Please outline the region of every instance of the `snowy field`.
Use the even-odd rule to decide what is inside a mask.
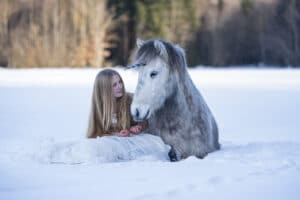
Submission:
[[[99,69],[37,69],[15,70],[0,69],[0,200],[62,200],[71,199],[86,200],[101,199],[143,200],[174,199],[178,200],[201,199],[245,199],[280,200],[299,199],[300,193],[300,122],[299,118],[300,106],[300,70],[284,69],[209,69],[197,68],[189,70],[192,78],[206,100],[218,122],[220,133],[221,151],[209,154],[203,161],[192,157],[172,164],[167,160],[164,147],[158,143],[157,151],[148,151],[145,155],[121,160],[99,160],[98,150],[99,140],[92,141],[85,139],[92,89],[94,78]],[[136,71],[118,69],[125,82],[127,91],[133,92],[137,81]]]

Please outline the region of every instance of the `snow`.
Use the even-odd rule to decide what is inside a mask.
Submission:
[[[210,154],[203,160],[192,157],[176,163],[167,162],[168,146],[164,145],[158,137],[147,135],[143,135],[125,139],[115,138],[105,138],[94,140],[85,139],[93,81],[99,69],[0,69],[0,199],[6,200],[15,199],[42,200],[49,199],[121,199],[125,200],[150,199],[272,199],[298,199],[300,194],[300,125],[298,117],[300,105],[300,70],[263,68],[263,69],[246,68],[215,69],[198,67],[189,70],[190,75],[208,103],[218,122],[220,133],[221,150]],[[137,81],[137,73],[133,70],[117,69],[123,78],[128,91],[133,92]],[[140,144],[142,148],[134,149]],[[135,151],[127,152],[128,148]]]

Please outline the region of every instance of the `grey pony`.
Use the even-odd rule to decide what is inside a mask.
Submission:
[[[131,68],[138,68],[139,72],[139,79],[131,107],[131,114],[136,121],[148,120],[148,132],[152,134],[160,136],[165,143],[171,146],[169,156],[171,161],[177,161],[193,155],[202,159],[209,153],[220,149],[218,127],[215,119],[204,99],[190,77],[187,68],[186,58],[184,50],[177,45],[172,44],[163,40],[157,39],[154,39],[145,41],[137,40],[138,48],[135,61]],[[159,106],[155,108],[149,107],[145,115],[141,116],[141,109],[137,102],[146,80],[141,75],[146,69],[152,67],[148,65],[155,59],[159,59],[166,64],[161,67],[167,67],[167,80],[164,85],[160,85],[161,88],[166,87],[166,91]],[[150,72],[152,78],[153,72]],[[155,71],[154,75],[158,74]]]

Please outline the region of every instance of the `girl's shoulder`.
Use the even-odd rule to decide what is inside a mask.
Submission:
[[[132,101],[133,97],[134,94],[129,92],[126,92],[127,97]]]
[[[125,100],[126,104],[128,104],[130,106],[133,100],[133,93],[126,92],[125,95],[126,95],[125,99],[127,100]]]
[[[134,93],[128,92],[125,93],[130,97],[133,98]]]

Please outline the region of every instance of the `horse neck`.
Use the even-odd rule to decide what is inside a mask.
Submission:
[[[193,99],[193,91],[189,90],[192,88],[193,90],[193,84],[188,74],[186,72],[186,75],[178,80],[177,80],[175,86],[174,84],[173,92],[165,101],[164,106],[159,110],[156,112],[157,117],[162,117],[166,115],[175,117],[178,116],[182,116],[182,115],[187,113],[192,112],[191,108],[189,105]]]
[[[186,70],[185,72],[178,82],[179,94],[180,94],[179,99],[181,99],[182,107],[184,107],[184,109],[190,112],[194,112],[196,111],[195,108],[198,108],[205,109],[207,106],[200,92],[196,87],[193,82],[190,76]]]
[[[199,114],[199,108],[203,108],[206,104],[200,103],[200,107],[198,107],[202,97],[194,85],[187,71],[185,75],[181,74],[180,80],[177,80],[174,86],[174,91],[166,100],[164,104],[160,109],[156,111],[150,121],[149,126],[151,130],[162,130],[166,128],[170,128],[170,124],[176,124],[181,123],[183,118],[188,121]]]

